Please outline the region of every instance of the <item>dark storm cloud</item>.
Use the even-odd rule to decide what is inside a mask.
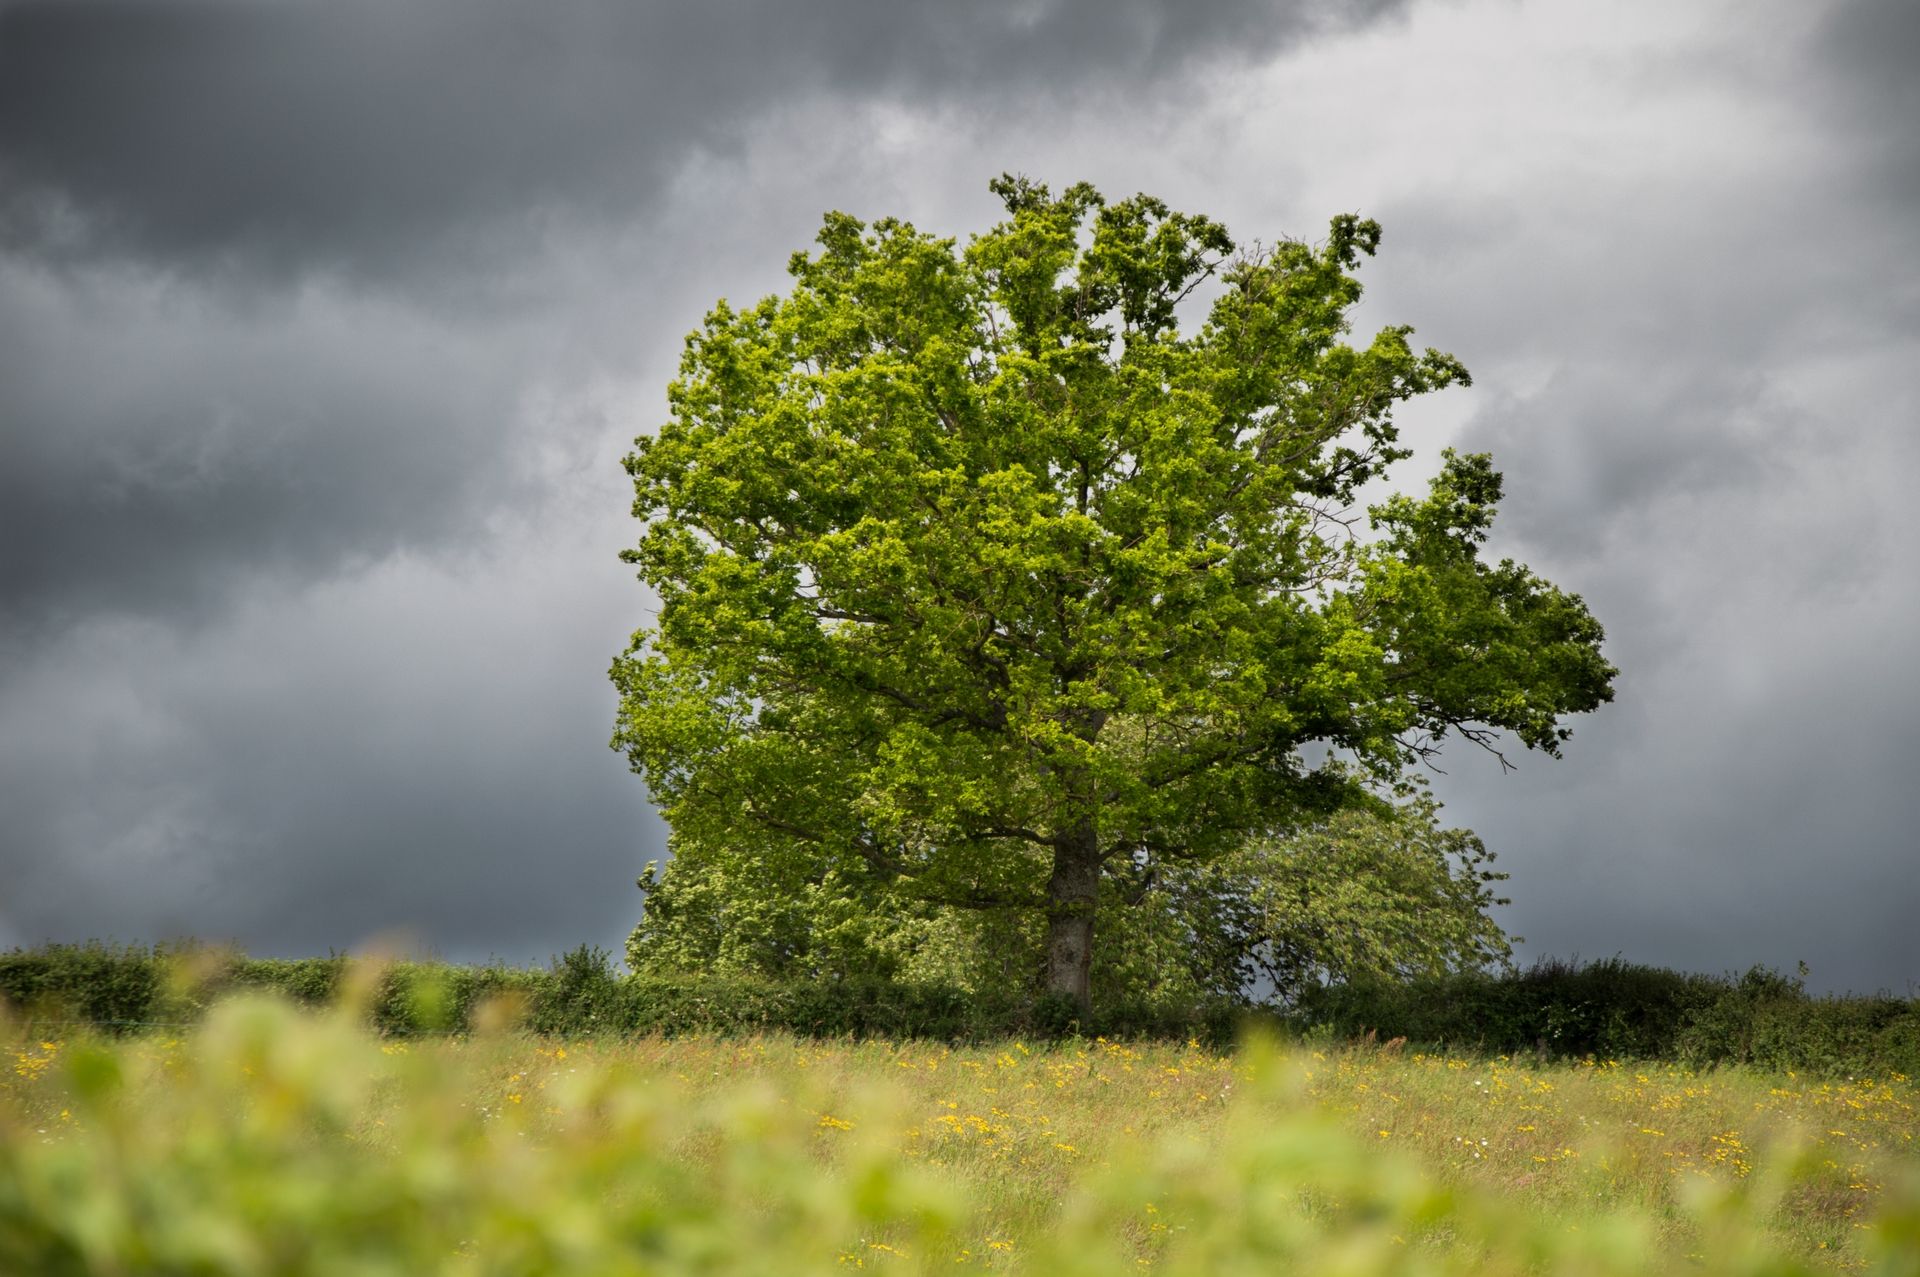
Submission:
[[[142,620],[85,623],[0,690],[0,804],[10,815],[0,851],[0,943],[62,937],[238,939],[259,953],[320,953],[398,931],[464,959],[539,960],[585,939],[615,948],[638,907],[632,884],[651,833],[643,792],[603,743],[606,699],[598,678],[621,607],[617,565],[571,578],[529,566],[525,541],[486,556],[487,590],[435,566],[402,558],[319,590],[260,592],[224,626],[192,635]],[[574,559],[587,563],[592,548],[565,537]]]
[[[43,633],[100,610],[192,618],[219,604],[247,570],[320,579],[354,558],[377,557],[405,544],[457,536],[468,527],[476,503],[506,500],[517,481],[510,430],[518,387],[506,370],[475,356],[476,337],[427,318],[336,297],[311,296],[235,309],[120,276],[58,285],[23,268],[0,269],[0,344],[9,367],[0,400],[9,427],[0,438],[0,537],[10,550],[0,561],[0,624]]]
[[[1815,989],[1908,992],[1920,985],[1920,953],[1910,924],[1914,904],[1912,830],[1920,819],[1920,796],[1909,781],[1920,754],[1912,702],[1891,637],[1920,622],[1920,609],[1904,598],[1890,607],[1872,591],[1822,599],[1751,580],[1742,564],[1720,569],[1744,584],[1715,590],[1713,569],[1694,564],[1658,583],[1656,603],[1637,603],[1632,580],[1596,580],[1588,598],[1612,626],[1610,652],[1623,670],[1618,702],[1578,728],[1565,762],[1524,759],[1521,771],[1504,777],[1462,758],[1446,782],[1454,815],[1487,835],[1512,871],[1510,923],[1536,943],[1532,953],[1610,955],[1715,973],[1808,962]]]
[[[1874,189],[1896,209],[1910,215],[1920,203],[1920,79],[1913,71],[1920,62],[1920,7],[1902,0],[1856,0],[1835,7],[1824,29],[1821,51],[1825,56],[1831,81],[1828,90],[1838,102],[1843,121],[1869,145],[1875,172]]]
[[[309,5],[242,0],[66,0],[0,9],[0,228],[13,246],[57,257],[125,252],[200,269],[344,268],[371,275],[495,258],[576,217],[626,219],[647,208],[690,150],[731,146],[748,123],[813,94],[853,100],[901,95],[980,108],[1011,95],[1152,94],[1207,57],[1257,58],[1316,29],[1366,20],[1397,3],[1346,6],[1231,0],[1175,5],[1146,0],[1006,0],[962,5],[861,0],[811,6],[742,0],[667,5],[575,0],[531,6],[499,0],[355,0]]]
[[[691,154],[736,146],[754,124],[818,99],[857,105],[895,95],[993,110],[1030,95],[1155,91],[1210,57],[1252,58],[1316,29],[1359,20],[1318,6],[1223,0],[1182,7],[1069,0],[981,5],[712,3],[672,5],[358,0],[308,5],[262,0],[69,0],[0,5],[0,485],[0,623],[18,636],[100,608],[200,616],[256,571],[320,579],[349,562],[457,537],[512,493],[517,399],[529,382],[578,380],[611,351],[575,340],[581,281],[563,276],[555,257],[606,244],[607,269],[656,269],[611,247],[630,225],[658,214],[663,190]],[[817,163],[849,143],[824,137]]]

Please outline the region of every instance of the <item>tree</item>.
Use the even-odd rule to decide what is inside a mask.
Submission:
[[[1347,808],[1281,838],[1257,838],[1216,861],[1176,868],[1168,877],[1161,912],[1170,916],[1192,984],[1205,996],[1230,997],[1256,987],[1273,1000],[1292,1004],[1305,989],[1317,983],[1396,979],[1505,965],[1511,958],[1511,941],[1487,911],[1508,901],[1494,894],[1494,885],[1508,876],[1489,867],[1494,857],[1471,831],[1441,827],[1434,800],[1418,792],[1402,804]]]
[[[993,184],[1009,216],[962,248],[900,222],[828,214],[814,253],[791,258],[792,292],[737,311],[722,301],[687,340],[666,423],[626,459],[644,532],[626,556],[659,597],[659,615],[612,668],[621,699],[614,745],[626,751],[683,848],[751,847],[763,874],[801,888],[858,880],[940,908],[1038,909],[1045,919],[1043,990],[1085,1006],[1101,897],[1363,803],[1454,734],[1495,749],[1501,732],[1557,756],[1566,717],[1611,699],[1601,628],[1581,601],[1511,562],[1480,559],[1502,485],[1486,456],[1449,454],[1426,494],[1361,506],[1363,488],[1405,457],[1391,413],[1397,403],[1469,378],[1453,356],[1411,348],[1407,327],[1385,327],[1362,349],[1345,343],[1360,257],[1377,251],[1377,223],[1337,216],[1326,241],[1237,253],[1223,226],[1142,195],[1110,204],[1084,183],[1055,198],[1043,185],[1004,176]],[[1216,293],[1204,323],[1183,335],[1177,312],[1204,287]]]

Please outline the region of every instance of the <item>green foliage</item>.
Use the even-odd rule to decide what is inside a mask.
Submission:
[[[622,987],[605,950],[583,944],[559,958],[531,1011],[529,1027],[540,1033],[591,1033],[622,1029]]]
[[[1393,406],[1468,378],[1452,356],[1410,346],[1406,327],[1386,327],[1362,348],[1345,343],[1359,260],[1377,249],[1379,225],[1349,215],[1334,219],[1327,241],[1238,254],[1221,226],[1143,195],[1111,204],[1085,184],[1062,193],[1010,177],[995,183],[1009,218],[962,248],[897,221],[827,216],[815,253],[792,258],[793,291],[739,310],[722,301],[688,339],[665,423],[626,459],[644,532],[628,555],[661,608],[611,670],[621,698],[615,738],[671,822],[676,860],[654,886],[654,907],[716,924],[710,960],[724,969],[766,967],[792,956],[795,911],[807,918],[807,951],[871,952],[870,911],[907,926],[951,926],[938,909],[1036,910],[1044,923],[1042,985],[1086,1007],[1098,916],[1105,928],[1115,880],[1206,864],[1359,803],[1452,733],[1489,745],[1501,731],[1551,755],[1568,733],[1561,719],[1611,699],[1600,628],[1581,602],[1513,563],[1479,559],[1501,485],[1487,457],[1450,455],[1426,496],[1361,507],[1361,491],[1402,458]],[[1205,286],[1217,293],[1205,322],[1183,334],[1178,305]],[[1306,966],[1373,962],[1365,955],[1313,955]]]
[[[1734,1061],[1772,1069],[1795,1069],[1827,1076],[1883,1076],[1895,1072],[1920,1076],[1920,1000],[1883,995],[1840,998],[1807,998],[1797,980],[1757,967],[1726,986],[1723,995],[1691,1016],[1669,1050],[1674,1058],[1701,1062]]]
[[[1798,981],[1758,966],[1737,979],[1671,971],[1614,959],[1590,963],[1544,961],[1525,971],[1503,976],[1474,972],[1400,982],[1361,981],[1309,990],[1297,1010],[1297,1022],[1340,1037],[1404,1037],[1418,1043],[1502,1053],[1534,1053],[1559,1058],[1664,1059],[1695,1067],[1736,1064],[1833,1076],[1920,1075],[1920,1000],[1887,996],[1811,997]]]
[[[326,1005],[351,992],[362,998],[370,1025],[383,1032],[398,1035],[448,1030],[469,1024],[477,1007],[492,999],[536,1000],[543,993],[556,1002],[569,998],[571,986],[557,975],[566,968],[564,959],[550,972],[503,967],[353,958],[261,959],[228,949],[191,944],[164,946],[119,946],[90,942],[0,952],[0,1003],[40,1023],[82,1022],[112,1032],[137,1032],[148,1027],[170,1027],[195,1020],[215,1001],[235,991],[272,991],[306,1007]],[[584,1023],[564,1026],[586,1032],[591,1026]]]
[[[81,1025],[117,1034],[172,1028],[194,1022],[222,997],[240,992],[272,992],[313,1008],[350,996],[372,1029],[391,1037],[467,1032],[490,1020],[512,1022],[553,1037],[781,1031],[815,1037],[977,1040],[1018,1032],[1045,1032],[1050,1023],[1030,1004],[931,980],[904,981],[879,971],[844,971],[813,979],[774,979],[749,971],[646,971],[620,976],[604,950],[584,945],[558,958],[546,970],[371,959],[256,959],[218,949],[63,944],[0,953],[0,1009],[54,1032]],[[1231,1007],[1115,999],[1095,1021],[1073,1017],[1071,1027],[1093,1032],[1230,1042],[1237,1019]]]
[[[1499,966],[1511,955],[1509,940],[1485,911],[1500,900],[1491,886],[1506,876],[1487,868],[1493,857],[1470,831],[1444,829],[1437,820],[1437,805],[1424,796],[1397,809],[1346,809],[1286,837],[1255,840],[1215,862],[1173,870],[1157,896],[1176,915],[1195,985],[1210,995],[1232,997],[1252,988],[1283,1004],[1293,1004],[1308,990],[1328,983],[1379,982]]]
[[[0,954],[0,993],[17,1007],[31,1008],[58,1019],[71,1018],[104,1025],[163,1018],[167,965],[163,952],[136,947],[90,943],[83,945],[52,945],[33,950],[13,949]]]

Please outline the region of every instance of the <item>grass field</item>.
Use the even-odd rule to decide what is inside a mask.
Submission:
[[[1920,1273],[1920,1091],[1904,1076],[1823,1080],[1609,1061],[1574,1066],[1436,1056],[1398,1047],[1253,1044],[1225,1056],[1190,1045],[1098,1041],[980,1047],[773,1038],[555,1042],[504,1032],[461,1040],[374,1038],[343,1013],[316,1017],[269,1001],[234,1001],[189,1034],[106,1041],[13,1036],[0,1079],[0,1273],[778,1273],[996,1270],[1035,1273],[1824,1272]]]

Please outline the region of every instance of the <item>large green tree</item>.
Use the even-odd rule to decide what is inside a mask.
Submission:
[[[1044,920],[1042,988],[1086,1006],[1099,902],[1119,883],[1150,881],[1158,866],[1200,865],[1358,803],[1455,735],[1493,748],[1504,734],[1556,755],[1567,717],[1611,699],[1601,628],[1581,602],[1514,563],[1480,557],[1501,484],[1486,456],[1449,454],[1425,495],[1364,502],[1368,486],[1401,459],[1394,405],[1468,378],[1453,356],[1411,347],[1407,327],[1385,327],[1363,348],[1346,342],[1359,260],[1378,248],[1376,222],[1336,217],[1325,242],[1237,252],[1223,226],[1142,195],[1110,204],[1084,183],[1057,196],[1025,179],[997,180],[1008,218],[962,247],[899,222],[828,215],[815,252],[792,257],[792,291],[740,310],[721,302],[687,341],[666,422],[626,459],[644,532],[626,556],[659,598],[659,615],[612,668],[621,697],[616,735],[683,847],[750,847],[760,872],[803,889],[856,878],[944,908],[1035,909]],[[1183,334],[1178,312],[1212,294],[1206,320]]]

